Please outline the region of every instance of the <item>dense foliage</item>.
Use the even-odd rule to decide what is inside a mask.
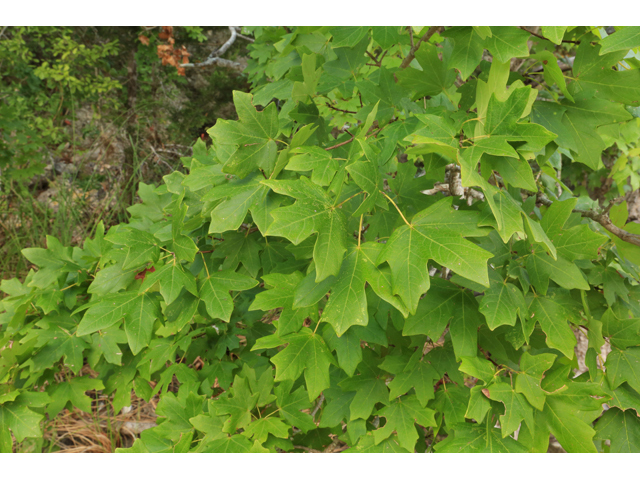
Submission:
[[[212,147],[198,141],[192,157],[182,159],[189,173],[172,172],[161,187],[139,184],[141,203],[130,207],[131,221],[97,233],[80,248],[68,248],[49,236],[46,249],[24,249],[25,258],[37,266],[24,281],[3,281],[0,321],[0,449],[11,452],[13,442],[41,436],[41,423],[66,408],[91,409],[91,390],[113,394],[116,412],[131,403],[131,391],[147,400],[160,393],[158,426],[143,432],[129,452],[251,452],[337,449],[352,452],[546,452],[552,433],[567,452],[640,451],[640,246],[638,225],[628,222],[625,195],[637,186],[640,27],[627,27],[608,35],[603,28],[543,27],[533,33],[518,27],[332,27],[278,28],[254,28],[249,72],[253,94],[234,92],[238,121],[219,120],[209,131]],[[610,189],[590,199],[586,178],[609,178]],[[85,364],[100,374],[97,378],[79,374]],[[577,337],[589,346],[577,356]]]

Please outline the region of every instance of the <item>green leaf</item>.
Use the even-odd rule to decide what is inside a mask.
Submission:
[[[28,437],[38,437],[42,435],[40,423],[44,416],[31,410],[19,400],[0,405],[0,451],[3,453],[11,453],[13,444],[11,434],[13,434],[19,443]]]
[[[486,134],[492,138],[504,142],[526,142],[526,146],[518,147],[533,152],[540,150],[557,136],[540,125],[529,123],[517,123],[527,108],[531,91],[530,87],[515,88],[506,100],[500,101],[494,92],[489,100],[484,128]]]
[[[278,321],[278,335],[281,336],[291,333],[295,333],[301,328],[305,318],[309,317],[313,313],[313,309],[305,307],[297,309],[293,309],[294,295],[296,288],[302,279],[302,274],[297,271],[289,275],[279,274],[272,274],[263,276],[264,285],[270,285],[276,288],[259,293],[248,310],[258,310],[268,311],[277,308],[283,308]]]
[[[574,358],[574,348],[577,342],[575,337],[567,321],[574,320],[576,323],[580,321],[580,316],[569,295],[562,294],[555,294],[557,295],[546,297],[529,297],[529,310],[533,319],[538,321],[547,337],[546,341],[548,346],[557,349],[570,359]]]
[[[339,385],[346,391],[355,391],[356,393],[350,405],[350,420],[361,418],[367,420],[372,413],[377,403],[389,404],[389,393],[384,379],[376,377],[371,374],[354,375],[353,377],[342,380]]]
[[[595,453],[596,449],[593,440],[595,432],[591,427],[576,415],[576,406],[562,397],[562,395],[552,395],[547,398],[543,412],[543,416],[546,426],[557,439],[565,450],[570,453]]]
[[[427,293],[426,297],[420,303],[414,315],[406,319],[403,331],[403,335],[412,335],[425,334],[434,339],[439,338],[446,326],[450,321],[450,329],[454,350],[457,357],[464,357],[475,356],[477,349],[477,330],[482,322],[482,318],[478,311],[478,305],[471,291],[462,289],[451,283],[434,278],[432,287]]]
[[[470,393],[468,388],[458,385],[450,385],[445,385],[436,392],[435,396],[435,400],[432,405],[438,411],[443,413],[447,427],[451,427],[456,426],[461,423],[465,424],[465,415],[469,401]]]
[[[547,38],[555,44],[560,45],[564,36],[565,31],[567,30],[567,26],[541,26],[541,31],[543,36]]]
[[[245,178],[237,180],[233,180],[226,184],[215,187],[208,192],[202,199],[206,201],[224,200],[211,211],[211,222],[209,228],[209,233],[222,233],[231,230],[237,230],[243,222],[250,208],[253,214],[259,211],[268,191],[268,188],[259,182],[264,178],[259,174],[250,174]]]
[[[147,291],[157,283],[159,283],[161,293],[167,305],[171,304],[177,299],[183,288],[194,295],[198,294],[195,277],[189,273],[185,272],[181,265],[174,261],[165,265],[154,272],[147,274],[143,283],[140,288],[141,291]]]
[[[292,334],[281,338],[281,344],[288,343],[287,347],[270,359],[276,367],[276,381],[289,380],[295,381],[304,372],[309,399],[313,400],[325,389],[330,386],[329,373],[329,366],[336,363],[334,359],[321,336],[314,334],[309,328],[304,328],[298,333]]]
[[[487,428],[481,426],[466,424],[457,424],[453,433],[444,440],[437,443],[434,448],[439,453],[525,453],[526,450],[524,446],[510,437],[502,438],[496,428]]]
[[[302,177],[298,180],[266,180],[262,182],[277,193],[297,198],[297,202],[291,206],[278,208],[271,213],[275,221],[268,227],[267,235],[282,236],[297,245],[314,233],[318,233],[313,255],[316,266],[316,283],[332,275],[338,275],[346,247],[346,219],[344,213],[334,205],[332,200],[323,189],[313,184],[306,177]]]
[[[532,407],[527,402],[524,396],[514,391],[511,386],[505,383],[496,383],[488,387],[491,399],[496,400],[503,403],[505,407],[505,413],[500,416],[500,424],[503,438],[508,436],[517,430],[523,420],[527,423],[530,429],[535,429],[535,426]]]
[[[558,65],[557,60],[553,53],[548,51],[544,51],[531,56],[538,60],[539,60],[543,63],[544,77],[545,81],[550,85],[556,84],[566,98],[567,98],[573,102],[574,100],[573,96],[568,91],[564,74]]]
[[[595,437],[601,439],[607,439],[611,441],[611,453],[630,453],[640,451],[640,418],[633,412],[629,410],[623,411],[617,408],[609,408],[596,423],[596,432]]]
[[[277,147],[275,140],[279,131],[278,112],[275,104],[269,104],[263,111],[258,112],[252,104],[252,95],[237,91],[233,92],[234,101],[239,121],[219,120],[208,132],[217,144],[222,146],[227,145],[237,147],[224,163],[223,172],[233,174],[243,178],[260,168],[267,176],[271,174],[276,163]]]
[[[561,287],[568,289],[590,290],[589,285],[576,265],[561,257],[554,259],[545,252],[541,252],[536,249],[527,257],[526,265],[531,281],[537,292],[543,295],[547,293],[549,279],[553,280]]]
[[[622,51],[626,51],[640,46],[640,27],[634,26],[628,26],[617,30],[612,34],[602,39],[600,42],[601,47],[599,55],[603,55],[611,52]]]
[[[478,356],[473,357],[462,357],[462,361],[460,365],[459,370],[480,380],[487,384],[496,376],[495,368],[489,360]]]
[[[610,307],[601,317],[602,325],[602,332],[604,336],[608,337],[611,344],[619,349],[624,349],[628,347],[637,346],[640,344],[639,332],[640,330],[640,318],[635,318],[627,319],[618,317]]]
[[[277,399],[277,405],[280,409],[281,415],[289,424],[298,428],[305,433],[316,428],[313,418],[308,414],[301,411],[309,409],[311,405],[304,387],[300,387],[291,393],[292,381],[283,381],[275,388],[275,392]]]
[[[410,451],[402,447],[397,436],[393,435],[377,444],[373,433],[370,432],[361,437],[357,445],[346,451],[356,453],[409,453]]]
[[[411,313],[415,313],[420,296],[429,289],[430,281],[427,266],[428,260],[432,259],[462,276],[481,284],[489,286],[486,262],[491,254],[462,237],[483,236],[489,232],[476,226],[481,217],[476,212],[452,210],[452,198],[445,198],[414,216],[411,224],[396,228],[377,261],[387,261],[391,267],[393,275],[393,293],[399,295]]]
[[[291,150],[290,154],[292,155],[285,169],[293,171],[302,172],[311,171],[311,179],[313,183],[322,186],[328,186],[333,178],[340,165],[338,160],[333,159],[331,153],[317,146],[309,146],[307,147],[299,147]]]
[[[490,329],[493,330],[502,325],[507,325],[514,326],[516,322],[516,315],[523,319],[527,312],[527,308],[522,291],[513,284],[499,281],[492,284],[489,290],[486,291],[480,302],[479,311],[483,314]]]
[[[422,407],[425,407],[428,401],[434,397],[434,392],[433,388],[434,382],[441,377],[432,366],[426,361],[421,361],[417,362],[411,362],[407,364],[404,370],[396,374],[393,379],[389,384],[389,402],[408,392],[413,387],[415,391],[415,397]]]
[[[265,442],[270,434],[279,438],[288,438],[289,427],[277,417],[268,417],[256,420],[250,423],[245,429],[242,434],[248,438],[257,441],[261,444]]]
[[[127,304],[126,308],[122,307],[125,315],[124,326],[130,348],[134,355],[140,352],[144,347],[148,346],[153,334],[153,327],[156,320],[161,316],[159,303],[157,299],[148,294],[137,295],[135,300]]]
[[[259,395],[258,393],[252,394],[249,388],[248,380],[242,377],[236,376],[231,389],[217,400],[215,404],[216,415],[228,415],[224,422],[223,432],[232,434],[239,428],[246,428],[251,422],[251,412],[256,406]]]
[[[605,364],[606,372],[606,376],[609,384],[612,389],[616,389],[619,385],[626,381],[633,389],[640,393],[640,347],[632,347],[624,350],[614,349],[607,357]]]
[[[504,63],[509,61],[514,57],[529,57],[529,50],[527,45],[527,41],[530,35],[529,33],[516,27],[506,26],[492,26],[491,31],[492,35],[484,40],[484,45],[499,62]]]
[[[483,391],[487,388],[484,385],[480,386],[471,387],[469,403],[464,417],[476,420],[477,423],[482,423],[488,411],[491,410],[491,403],[487,398]]]
[[[333,47],[354,47],[368,32],[370,27],[361,26],[355,27],[341,26],[343,27],[336,27],[332,29],[333,41]]]
[[[198,281],[199,287],[199,296],[204,301],[207,311],[212,318],[218,318],[226,322],[230,322],[231,314],[234,308],[234,303],[228,291],[241,291],[248,290],[256,286],[258,283],[255,279],[229,270],[224,270],[211,273],[205,278]]]
[[[415,54],[415,59],[422,69],[422,71],[412,68],[401,70],[396,73],[399,84],[413,91],[416,98],[420,98],[426,96],[434,96],[443,92],[453,84],[455,80],[455,72],[447,66],[439,59],[437,47],[428,43],[422,43]]]
[[[401,27],[385,26],[371,26],[372,32],[372,36],[373,40],[379,44],[382,49],[387,49],[394,45],[394,44],[399,43],[402,38],[400,31]]]
[[[51,402],[47,407],[47,412],[51,418],[55,417],[58,413],[64,409],[69,403],[73,406],[87,413],[91,413],[91,406],[92,398],[84,394],[89,390],[100,390],[105,388],[101,380],[85,377],[75,377],[66,382],[60,383],[47,390],[51,397]]]
[[[127,250],[127,253],[122,268],[126,269],[139,267],[147,263],[157,261],[159,254],[158,239],[153,235],[144,231],[132,228],[124,228],[121,226],[117,230],[111,229],[104,239],[116,244],[124,246]]]
[[[418,433],[415,426],[416,423],[425,427],[435,427],[436,423],[434,417],[435,412],[421,405],[415,396],[408,396],[402,398],[378,411],[378,415],[386,418],[385,426],[374,431],[375,444],[379,444],[385,439],[389,438],[395,430],[398,437],[398,443],[404,448],[410,451],[414,451],[416,442],[418,438]]]
[[[443,36],[454,39],[454,47],[449,60],[448,65],[459,70],[462,80],[466,80],[480,63],[484,49],[482,39],[475,30],[475,27],[455,27],[445,30]]]
[[[556,355],[549,353],[544,353],[536,355],[532,355],[525,351],[520,360],[520,366],[521,372],[517,374],[515,381],[515,392],[524,394],[530,404],[541,411],[543,409],[546,397],[546,393],[541,389],[541,382],[545,372],[553,365]]]

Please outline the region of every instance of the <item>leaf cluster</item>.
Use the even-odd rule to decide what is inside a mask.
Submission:
[[[196,143],[192,157],[184,159],[189,173],[172,172],[158,188],[140,183],[140,203],[130,207],[131,221],[97,233],[80,248],[67,248],[49,236],[46,249],[25,249],[23,253],[36,267],[22,284],[14,279],[0,284],[7,296],[0,305],[0,449],[10,451],[14,440],[41,436],[41,422],[67,407],[90,408],[86,391],[100,389],[113,396],[116,411],[130,403],[131,390],[146,400],[160,394],[158,427],[144,431],[129,452],[260,452],[347,449],[352,452],[546,452],[552,433],[567,452],[639,451],[640,359],[639,250],[575,210],[586,203],[561,181],[562,162],[599,169],[609,126],[638,131],[637,119],[627,110],[640,102],[640,71],[630,56],[640,44],[637,27],[627,27],[604,39],[589,28],[542,27],[543,40],[518,27],[457,27],[437,30],[388,27],[255,28],[248,72],[255,85],[251,93],[234,92],[238,121],[219,120],[209,131],[214,146]],[[627,221],[626,203],[610,208],[612,222],[622,229]],[[557,64],[567,49],[575,49],[572,77]],[[96,380],[78,375],[84,364],[99,373]],[[583,357],[577,358],[577,337],[589,345]],[[541,193],[552,202],[539,203]],[[401,63],[414,55],[407,69]]]

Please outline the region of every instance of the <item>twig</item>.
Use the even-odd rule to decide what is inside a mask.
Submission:
[[[419,48],[422,42],[427,42],[433,35],[441,30],[442,26],[432,26],[422,38],[413,46],[411,48],[408,55],[403,61],[400,66],[402,69],[407,68],[412,61],[415,57],[415,53]]]
[[[640,235],[628,232],[614,225],[610,219],[608,213],[613,203],[601,213],[598,213],[592,210],[572,209],[573,213],[578,213],[583,217],[588,218],[598,223],[611,233],[626,242],[640,247]],[[537,199],[539,203],[548,206],[552,205],[553,203],[546,195],[541,192],[538,192]]]
[[[315,418],[315,416],[318,411],[322,405],[324,401],[325,398],[323,393],[321,393],[317,404],[314,409],[311,413],[312,418],[316,419]]]
[[[156,156],[157,157],[155,161],[160,162],[167,166],[173,173],[174,169],[170,164],[163,160],[159,154],[157,152],[152,145],[149,145],[151,149]]]
[[[236,29],[238,37],[251,43],[254,43],[255,41],[253,38],[243,35],[240,33],[240,27],[236,26],[237,27],[233,27]]]
[[[523,30],[532,35],[544,40],[550,41],[552,41],[547,38],[537,33],[531,31],[522,26],[518,27]],[[561,42],[566,43],[580,44],[582,42],[575,40],[561,40]]]
[[[351,138],[345,141],[335,145],[328,147],[325,148],[326,151],[332,150],[340,147],[350,143],[356,138],[349,131],[345,131],[351,135],[352,135]],[[367,139],[372,136],[377,136],[382,129],[383,127],[379,128],[374,132],[366,136]]]
[[[354,111],[345,110],[335,107],[328,102],[326,102],[325,105],[331,109],[345,113],[354,114],[358,113]]]
[[[241,68],[241,66],[238,62],[234,62],[226,59],[220,58],[233,44],[238,36],[238,33],[236,27],[229,27],[231,34],[230,38],[219,48],[210,54],[208,58],[204,62],[198,63],[192,63],[182,64],[179,66],[184,68],[195,67],[202,67],[216,64],[230,68]]]
[[[8,27],[9,26],[4,26],[0,32],[0,39],[4,34],[4,33]]]
[[[299,449],[305,451],[309,453],[322,453],[321,451],[304,446],[300,445],[293,445],[294,448]]]

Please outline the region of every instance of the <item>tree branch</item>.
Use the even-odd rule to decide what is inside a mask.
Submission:
[[[415,53],[419,48],[422,42],[427,42],[435,33],[439,32],[442,28],[441,26],[432,26],[422,38],[418,40],[418,42],[413,46],[411,48],[408,55],[403,61],[400,66],[402,69],[407,68],[412,61],[415,57]]]
[[[622,229],[613,224],[608,215],[609,209],[608,207],[604,212],[598,213],[592,210],[573,209],[573,213],[578,213],[583,217],[588,218],[598,223],[608,231],[624,241],[633,245],[640,246],[640,235],[636,234],[633,234]],[[548,206],[552,205],[554,203],[544,194],[538,191],[537,199],[539,203]]]
[[[345,110],[338,108],[332,105],[327,101],[326,103],[325,101],[326,106],[330,108],[331,109],[341,112],[350,114],[354,114],[358,113],[354,111]]]
[[[205,61],[198,63],[192,63],[182,64],[179,66],[184,68],[199,67],[203,67],[216,64],[224,67],[240,69],[243,67],[237,62],[225,59],[219,57],[227,52],[236,40],[238,36],[237,27],[231,27],[230,25],[229,29],[231,33],[230,37],[222,46],[211,53]]]

